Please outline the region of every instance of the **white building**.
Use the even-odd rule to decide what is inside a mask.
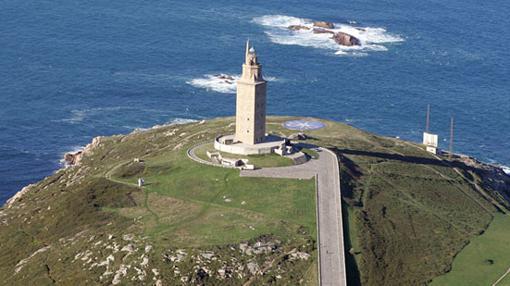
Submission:
[[[426,132],[424,132],[423,135],[423,143],[426,147],[426,151],[427,151],[433,154],[437,154],[438,140],[438,136],[439,135]]]

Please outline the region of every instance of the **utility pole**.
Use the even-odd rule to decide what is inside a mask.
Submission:
[[[454,118],[452,115],[450,123],[450,135],[449,152],[449,160],[453,159],[452,158],[453,152],[454,132]]]
[[[428,134],[430,127],[430,104],[428,104],[427,107],[426,121],[426,125],[425,132],[427,132]]]

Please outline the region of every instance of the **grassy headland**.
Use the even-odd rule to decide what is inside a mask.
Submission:
[[[205,122],[161,127],[122,136],[105,137],[95,141],[77,166],[62,170],[34,185],[16,202],[0,210],[0,279],[9,285],[44,284],[104,285],[117,282],[123,285],[160,282],[164,285],[204,284],[209,285],[316,285],[316,242],[314,182],[310,180],[283,180],[238,177],[238,171],[201,165],[186,158],[187,149],[199,142],[211,141],[219,134],[233,133],[232,118],[222,118]],[[498,213],[507,203],[500,194],[489,189],[481,189],[481,179],[476,167],[430,155],[418,145],[391,138],[379,137],[340,123],[325,121],[327,127],[306,133],[312,138],[305,142],[330,148],[338,154],[345,210],[349,274],[352,285],[422,285],[449,271],[456,255],[462,265],[463,248],[471,241],[465,251],[479,239],[484,246],[484,238],[502,215]],[[290,117],[269,117],[268,131],[285,137],[294,132],[284,129],[281,124]],[[135,184],[138,177],[145,177],[146,187],[138,188]],[[491,254],[498,268],[504,268],[504,261]],[[466,255],[467,265],[474,255]],[[451,275],[456,272],[456,260]]]

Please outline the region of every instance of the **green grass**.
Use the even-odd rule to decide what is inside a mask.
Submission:
[[[470,243],[457,255],[453,263],[452,270],[448,273],[433,280],[430,285],[436,286],[445,285],[463,285],[467,286],[472,285],[491,285],[510,268],[510,245],[509,241],[510,235],[510,217],[502,214],[497,214],[485,233],[472,239]],[[496,285],[510,285],[509,276]]]
[[[169,264],[160,258],[163,252],[180,247],[193,251],[215,250],[222,259],[234,258],[243,263],[252,258],[230,249],[241,241],[257,241],[263,234],[282,241],[282,251],[266,259],[274,259],[294,248],[316,255],[315,197],[313,180],[286,180],[239,177],[238,170],[210,167],[188,160],[186,149],[200,142],[210,142],[219,134],[233,134],[233,118],[221,118],[199,123],[170,126],[101,139],[92,153],[82,159],[81,166],[62,170],[40,182],[13,208],[0,210],[0,279],[9,285],[44,284],[51,278],[64,285],[79,284],[96,285],[107,282],[97,280],[103,270],[89,270],[80,262],[71,263],[76,254],[91,247],[100,240],[125,244],[121,235],[130,233],[144,239],[138,246],[141,250],[147,242],[156,249],[150,263],[161,270],[165,285],[179,285]],[[469,168],[457,167],[464,175],[459,174],[450,166],[427,153],[418,145],[391,138],[379,137],[343,124],[324,120],[326,128],[305,132],[312,138],[305,142],[336,150],[341,161],[342,197],[347,205],[344,215],[350,245],[356,253],[352,260],[359,271],[359,282],[363,285],[422,285],[447,272],[455,259],[452,272],[433,281],[437,285],[490,285],[510,267],[505,258],[510,256],[503,239],[509,236],[510,223],[506,217],[498,217],[490,224],[496,210],[471,184],[479,179],[465,175]],[[316,284],[317,266],[315,255],[313,260],[293,262],[280,258],[275,262],[272,274],[263,276],[251,285],[267,285],[278,269],[284,269],[286,275],[278,285],[298,285],[303,278],[305,284]],[[268,132],[285,137],[296,132],[282,128],[283,121],[294,119],[290,117],[268,117]],[[16,264],[47,244],[53,246],[49,252],[34,257],[20,274],[12,276]],[[282,166],[292,164],[280,157],[248,158],[260,166]],[[135,186],[137,177],[145,177],[147,184],[143,190]],[[103,261],[108,254],[105,248],[98,247],[98,258]],[[194,273],[192,261],[181,269],[185,273]],[[84,232],[64,247],[59,241],[66,241]],[[117,267],[123,262],[119,251],[115,261]],[[506,277],[499,285],[509,285],[510,277]],[[225,285],[224,281],[217,281],[207,285]],[[133,158],[141,158],[145,163],[135,163]],[[125,280],[127,285],[138,283]],[[128,261],[138,257],[131,254]],[[117,238],[107,239],[111,233]]]
[[[145,234],[159,249],[167,246],[187,248],[215,248],[250,240],[265,235],[271,235],[282,241],[290,248],[301,248],[305,245],[313,245],[316,238],[316,217],[315,184],[313,180],[302,180],[255,178],[239,177],[239,170],[222,168],[203,165],[189,159],[186,154],[187,147],[176,151],[166,152],[144,158],[144,170],[131,177],[124,175],[123,170],[131,175],[131,168],[125,168],[126,163],[122,163],[107,174],[115,182],[134,185],[139,175],[145,179],[144,193],[138,193],[133,199],[144,202],[138,206],[117,209],[104,207],[103,211],[112,212],[132,220],[141,220]],[[317,252],[311,248],[312,259],[294,267],[303,267],[301,272],[305,285],[317,285]],[[253,285],[264,284],[264,277]]]
[[[347,281],[348,285],[356,286],[360,284],[360,276],[359,269],[361,250],[359,243],[358,236],[359,238],[358,229],[358,223],[356,220],[356,212],[357,210],[350,206],[342,200],[343,223],[344,239],[344,243],[346,250],[346,259]]]
[[[470,239],[485,228],[491,219],[494,208],[480,197],[451,167],[442,164],[418,146],[389,138],[378,137],[342,124],[326,121],[326,128],[307,132],[312,138],[308,143],[324,146],[336,146],[350,163],[343,163],[342,178],[349,172],[355,173],[351,183],[343,187],[342,191],[352,192],[352,198],[347,198],[350,243],[356,253],[352,258],[359,271],[359,281],[364,285],[376,285],[392,282],[407,285],[421,284],[446,271],[456,255]],[[170,241],[178,245],[208,245],[240,240],[264,233],[273,233],[282,237],[295,237],[295,229],[302,225],[315,238],[313,209],[307,209],[306,204],[298,199],[314,200],[300,191],[280,192],[280,189],[293,190],[292,183],[302,184],[298,181],[239,178],[238,171],[203,166],[188,160],[183,160],[185,145],[181,153],[173,152],[146,159],[147,167],[144,175],[150,184],[147,188],[150,196],[169,197],[184,202],[175,208],[183,218],[175,218],[153,203],[147,204],[158,216],[159,221],[147,214],[146,233],[153,236],[168,236]],[[288,135],[293,132],[280,127],[287,118],[277,118],[268,125],[270,133]],[[196,154],[205,157],[206,145]],[[269,196],[260,196],[260,192],[266,192]],[[233,201],[225,203],[224,196]],[[275,166],[273,161],[264,166]]]
[[[183,234],[176,237],[175,243],[189,244],[190,240],[196,245],[201,245],[229,243],[251,238],[264,233],[272,233],[286,237],[300,227],[304,227],[313,238],[316,234],[315,219],[315,193],[313,180],[268,179],[240,177],[238,170],[220,168],[202,165],[188,159],[183,151],[167,153],[161,156],[146,159],[146,169],[143,175],[147,184],[146,188],[148,192],[172,198],[181,202],[179,216],[164,222],[164,214],[160,211],[159,222],[150,229],[148,235],[159,235],[167,233],[177,232]],[[158,213],[158,207],[149,199],[147,205],[153,212]],[[135,178],[131,178],[130,182],[134,182]]]

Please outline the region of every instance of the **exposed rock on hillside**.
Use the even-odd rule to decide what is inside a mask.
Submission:
[[[180,125],[170,125],[133,132],[128,135],[96,138],[86,146],[78,159],[73,157],[74,167],[63,169],[35,184],[26,187],[0,208],[0,281],[7,281],[9,285],[27,285],[36,281],[38,285],[274,285],[314,285],[316,280],[317,259],[313,200],[313,181],[276,180],[243,181],[235,170],[202,168],[186,157],[185,150],[197,142],[212,141],[217,135],[234,132],[233,118]],[[283,128],[281,123],[294,118],[282,117],[268,117],[270,131],[335,150],[340,162],[341,189],[345,203],[345,216],[350,222],[343,224],[355,230],[347,239],[349,278],[364,285],[422,285],[448,270],[456,254],[472,239],[484,231],[495,213],[509,209],[510,178],[499,169],[468,158],[437,158],[424,151],[420,145],[370,134],[346,125],[324,120],[326,127],[301,134]],[[140,188],[135,184],[138,177],[146,178],[146,187]],[[262,188],[266,194],[273,187],[273,196],[257,196]],[[296,208],[284,209],[294,203]]]
[[[96,138],[80,152],[65,156],[72,167],[63,169],[35,184],[26,187],[7,202],[0,210],[0,262],[0,281],[9,281],[9,285],[26,285],[35,281],[40,284],[129,285],[241,285],[249,281],[255,285],[278,281],[284,284],[298,285],[309,269],[315,269],[315,238],[307,231],[301,231],[302,225],[281,216],[274,218],[250,209],[257,204],[254,199],[223,208],[209,207],[213,211],[203,211],[203,205],[210,203],[206,198],[204,204],[179,198],[149,193],[135,185],[136,179],[142,176],[147,179],[147,186],[156,186],[174,172],[186,172],[194,163],[185,156],[181,149],[197,141],[212,140],[218,132],[233,131],[234,126],[222,119],[219,125],[203,121],[188,124],[160,126],[145,130],[137,130],[127,135]],[[283,236],[261,235],[263,223],[271,229],[276,225]],[[225,236],[230,242],[216,239],[212,244],[200,242],[215,233]],[[208,233],[204,220],[222,226]],[[198,183],[195,191],[208,191],[207,184]],[[187,189],[186,184],[170,181],[166,184],[176,183],[175,189]],[[295,249],[299,254],[285,255]],[[149,174],[160,179],[148,179]],[[194,236],[189,229],[201,234]],[[221,175],[222,179],[228,181],[228,176]],[[296,186],[303,182],[294,181]]]
[[[94,148],[98,147],[101,143],[102,137],[94,137],[91,143],[87,144],[83,150],[73,151],[75,152],[69,152],[65,154],[63,159],[66,166],[72,166],[79,165],[83,157],[87,154],[92,152]]]
[[[80,161],[83,155],[83,151],[79,150],[81,151],[71,152],[69,152],[64,155],[64,161],[67,166],[73,166],[79,164]]]

